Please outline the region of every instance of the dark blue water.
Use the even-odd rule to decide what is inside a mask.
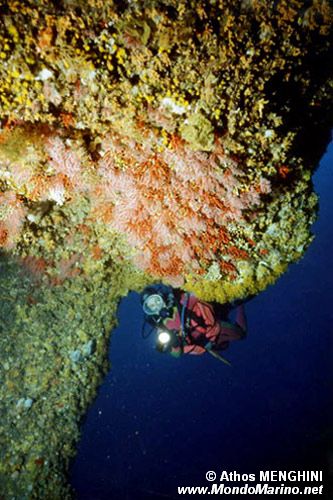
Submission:
[[[234,343],[226,353],[234,365],[229,368],[208,355],[175,359],[154,351],[153,339],[142,340],[140,333],[142,318],[139,295],[132,293],[119,306],[119,326],[113,334],[110,349],[111,370],[87,416],[77,458],[73,466],[71,480],[80,500],[128,500],[177,498],[177,485],[206,485],[205,474],[206,470],[250,472],[269,469],[324,469],[326,483],[328,464],[333,455],[333,367],[332,329],[333,321],[333,259],[332,255],[333,229],[333,145],[332,143],[314,178],[316,190],[320,196],[320,216],[314,227],[316,239],[302,260],[296,264],[273,286],[247,304],[248,336],[245,341]]]

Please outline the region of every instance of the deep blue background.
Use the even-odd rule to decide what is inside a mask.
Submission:
[[[73,466],[71,480],[80,500],[127,500],[177,498],[176,487],[180,485],[206,485],[205,470],[256,472],[261,469],[322,468],[326,471],[333,460],[332,444],[333,440],[333,367],[332,331],[333,317],[333,194],[333,143],[314,177],[315,187],[320,196],[320,216],[314,227],[316,239],[300,262],[292,266],[279,281],[247,305],[248,336],[245,341],[233,344],[226,354],[233,364],[231,369],[207,355],[174,359],[154,351],[153,339],[143,340],[140,335],[142,317],[139,295],[132,293],[119,306],[119,326],[112,335],[110,354],[112,368],[86,418],[77,458]]]

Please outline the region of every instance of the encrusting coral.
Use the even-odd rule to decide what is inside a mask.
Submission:
[[[290,1],[222,0],[45,1],[0,0],[0,221],[2,325],[1,344],[7,366],[1,366],[6,415],[0,430],[6,444],[0,456],[1,494],[16,498],[61,498],[69,494],[62,475],[73,452],[80,417],[90,401],[105,369],[106,344],[118,300],[131,289],[139,290],[149,282],[160,281],[184,288],[207,300],[227,301],[257,293],[273,282],[304,253],[312,238],[310,227],[316,216],[317,200],[312,188],[311,175],[327,144],[332,123],[332,7],[327,0]],[[53,422],[52,441],[48,450],[42,443],[50,429]],[[33,421],[38,421],[39,431],[31,430]],[[16,430],[7,431],[14,420]]]
[[[267,285],[257,277],[258,262],[263,262],[273,281],[280,270],[300,256],[310,240],[309,227],[313,219],[313,203],[308,201],[311,184],[308,165],[304,165],[302,147],[303,123],[297,118],[300,108],[314,128],[327,125],[328,110],[320,116],[318,110],[330,97],[326,64],[330,48],[332,12],[327,2],[274,2],[264,5],[259,2],[133,2],[129,5],[96,1],[57,5],[28,2],[2,2],[2,38],[3,42],[0,96],[3,128],[0,138],[1,177],[7,208],[1,218],[1,246],[12,250],[16,241],[21,255],[25,245],[19,235],[26,235],[41,201],[66,208],[80,196],[88,198],[91,204],[83,227],[93,225],[100,216],[104,222],[106,232],[115,231],[124,236],[136,264],[152,278],[190,287],[190,283],[201,283],[204,276],[216,277],[216,300],[236,298],[240,294],[245,266],[252,277],[251,292],[256,293]],[[281,192],[286,189],[295,195],[293,210],[301,222],[295,245],[292,224],[279,226],[279,239],[261,237],[269,230],[268,207],[282,201]],[[89,254],[82,252],[81,261]]]

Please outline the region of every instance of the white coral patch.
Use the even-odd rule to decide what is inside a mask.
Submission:
[[[58,186],[51,187],[48,192],[48,199],[54,201],[58,205],[63,205],[65,201],[66,197],[65,196],[65,189],[63,185],[56,185]]]
[[[45,81],[53,77],[54,76],[53,72],[46,68],[45,68],[41,70],[37,76],[36,79],[37,80]]]
[[[220,271],[220,267],[218,263],[219,262],[214,261],[210,266],[205,276],[205,279],[211,281],[216,281],[220,279],[221,279],[222,276]]]
[[[168,109],[173,113],[180,115],[185,113],[186,112],[186,108],[176,103],[170,98],[168,97],[164,97],[161,102],[162,106]]]

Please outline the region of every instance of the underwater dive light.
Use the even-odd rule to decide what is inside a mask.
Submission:
[[[164,346],[168,344],[171,340],[171,336],[168,332],[164,331],[159,331],[158,334],[158,342],[162,345]]]

